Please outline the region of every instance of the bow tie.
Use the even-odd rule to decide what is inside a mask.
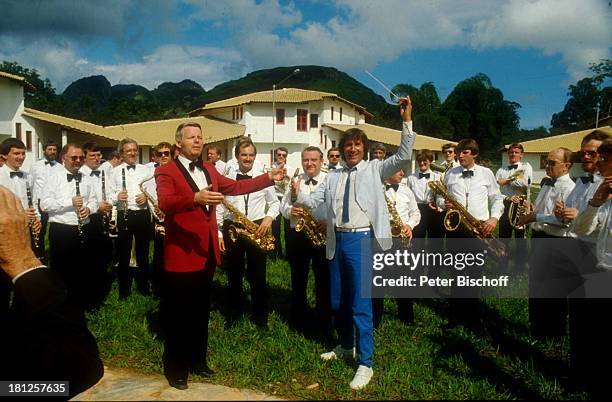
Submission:
[[[81,179],[81,174],[79,173],[72,174],[68,173],[67,176],[68,183],[69,181],[70,183],[73,179],[80,183]]]
[[[468,170],[464,170],[462,173],[462,177],[466,178],[467,177],[473,177],[474,175],[474,171]]]
[[[125,167],[129,170],[131,169],[135,170],[136,169],[136,165],[129,165],[129,164]]]
[[[549,186],[553,187],[555,185],[556,179],[548,178],[550,177],[546,177],[542,179],[541,183],[541,187],[545,186]]]
[[[45,161],[45,163],[44,161],[45,165],[49,165],[54,166],[56,162],[57,161]]]
[[[160,164],[158,163],[154,163],[154,165],[153,165],[155,168],[160,166]]]
[[[583,184],[590,183],[594,183],[594,177],[589,175],[588,176],[584,176],[580,177],[580,179]]]
[[[421,178],[425,178],[429,179],[430,177],[430,173],[419,173],[419,179]]]
[[[509,170],[517,169],[518,168],[518,164],[514,164],[512,165],[508,165],[507,169],[508,167],[508,171]]]
[[[390,184],[386,183],[385,186],[386,190],[390,190],[388,189],[393,188],[397,193],[399,186],[399,184]]]
[[[92,170],[90,174],[90,176],[95,176],[100,177],[100,173],[102,173],[98,170]]]
[[[200,159],[196,159],[196,160],[189,163],[189,169],[192,173],[197,167],[201,172],[203,170],[202,165],[203,161]]]
[[[24,173],[21,171],[11,171],[10,174],[10,178],[12,178],[16,176],[20,178],[23,178]]]
[[[310,178],[304,182],[306,183],[304,184],[308,185],[313,184],[313,185],[317,185],[318,181],[313,178]]]
[[[246,174],[237,173],[236,176],[236,180],[238,180],[251,179],[252,177]]]

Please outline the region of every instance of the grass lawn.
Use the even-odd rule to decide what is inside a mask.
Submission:
[[[209,363],[218,373],[212,381],[228,386],[254,389],[290,399],[584,399],[585,395],[567,391],[568,353],[568,339],[544,342],[532,338],[528,331],[527,299],[493,299],[481,300],[484,330],[476,333],[461,326],[448,330],[443,326],[447,321],[447,302],[439,299],[423,299],[415,304],[415,324],[406,327],[397,319],[393,300],[385,300],[385,313],[381,327],[375,333],[374,378],[364,391],[351,391],[348,385],[355,371],[351,363],[343,361],[321,362],[318,356],[336,343],[298,332],[289,327],[290,269],[286,261],[269,259],[267,273],[272,311],[268,331],[260,331],[246,318],[230,329],[224,329],[227,279],[224,270],[218,270],[214,281],[210,327]],[[128,300],[118,303],[116,285],[104,305],[97,311],[89,315],[89,326],[96,337],[103,360],[107,366],[127,368],[144,373],[162,373],[162,335],[159,328],[158,301],[153,297],[144,297],[134,292]]]

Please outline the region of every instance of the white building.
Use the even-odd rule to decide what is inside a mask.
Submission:
[[[285,88],[274,91],[265,91],[252,93],[207,104],[191,112],[190,116],[209,116],[245,126],[245,135],[250,136],[258,150],[257,159],[267,167],[273,163],[273,149],[283,145],[289,152],[287,163],[293,167],[301,166],[301,151],[308,146],[318,146],[325,155],[328,149],[337,146],[343,133],[350,128],[361,128],[372,142],[380,142],[386,145],[389,151],[394,151],[399,145],[400,135],[399,131],[366,123],[366,118],[374,117],[365,108],[331,93],[293,88]],[[442,145],[451,141],[419,135],[414,147],[415,154],[418,150],[429,149],[435,152],[436,159],[440,159]],[[231,147],[225,150],[223,157],[230,160],[233,156]]]

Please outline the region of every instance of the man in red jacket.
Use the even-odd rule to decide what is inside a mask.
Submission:
[[[212,163],[202,161],[201,156],[204,145],[200,124],[189,122],[178,126],[175,139],[179,155],[174,161],[157,168],[155,173],[159,206],[165,214],[164,274],[160,313],[165,335],[163,363],[165,375],[170,385],[178,389],[186,389],[188,373],[208,377],[215,373],[207,365],[208,326],[210,307],[210,290],[215,267],[221,263],[218,239],[218,228],[216,222],[215,208],[223,199],[223,195],[240,195],[260,190],[274,184],[273,180],[280,180],[286,175],[282,166],[271,170],[268,175],[262,175],[250,180],[235,181],[220,175]]]

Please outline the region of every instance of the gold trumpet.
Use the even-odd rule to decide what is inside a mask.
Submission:
[[[447,211],[444,218],[444,227],[449,231],[456,231],[462,223],[466,229],[476,237],[484,242],[491,251],[499,258],[503,258],[506,254],[505,249],[505,245],[497,239],[491,235],[485,235],[483,222],[477,219],[461,204],[451,195],[445,183],[441,181],[431,181],[427,183],[431,189],[444,198],[452,204],[452,208]],[[452,221],[456,221],[455,225]]]

